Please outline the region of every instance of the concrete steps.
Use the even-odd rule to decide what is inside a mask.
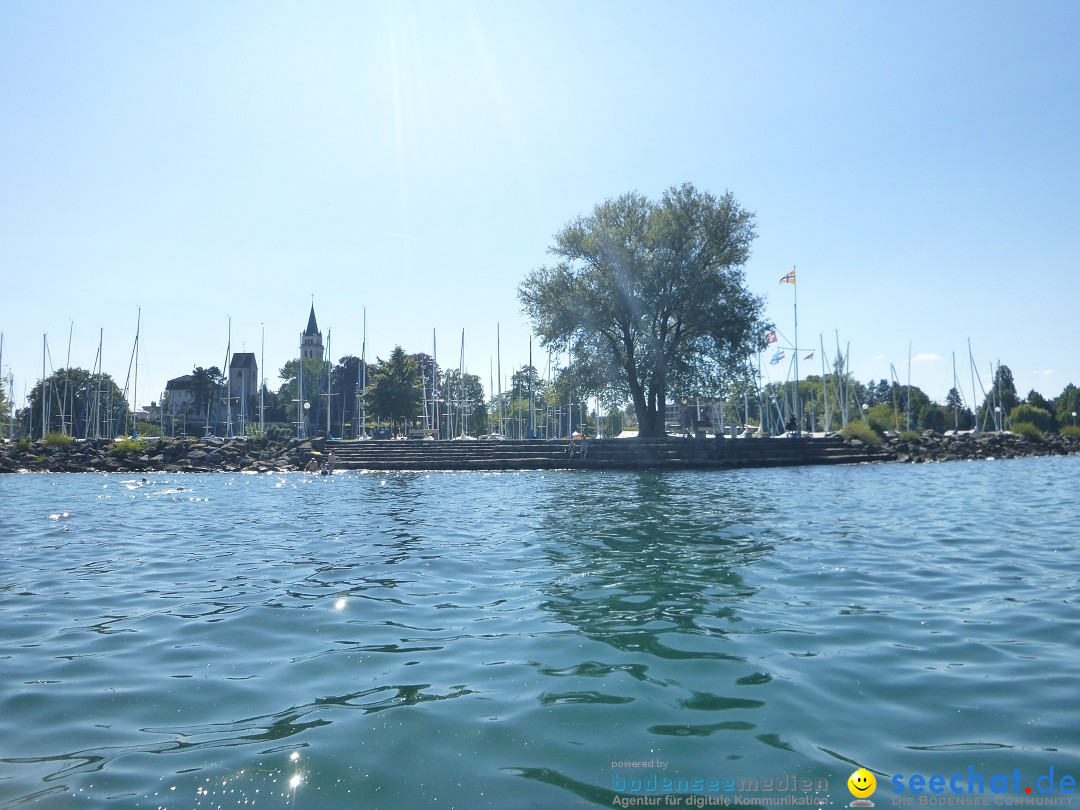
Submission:
[[[887,460],[887,455],[870,448],[853,446],[839,439],[799,439],[777,438],[745,439],[622,439],[590,440],[586,459],[568,457],[566,441],[515,440],[507,441],[416,441],[412,440],[330,441],[325,447],[338,455],[338,469],[401,470],[543,470],[568,469],[622,470],[722,469],[827,464],[845,464]]]

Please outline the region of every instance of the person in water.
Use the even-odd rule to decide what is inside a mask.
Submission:
[[[339,459],[333,451],[334,450],[330,450],[327,460],[326,466],[328,471],[332,473],[335,469],[337,463]]]
[[[319,465],[317,461],[313,455],[309,461],[305,468],[305,472],[314,473],[319,471]]]

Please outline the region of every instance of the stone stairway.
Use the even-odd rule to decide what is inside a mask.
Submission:
[[[586,458],[572,458],[566,453],[568,441],[514,440],[505,441],[463,440],[422,441],[412,440],[329,441],[325,447],[338,455],[338,469],[399,470],[545,470],[568,469],[619,470],[727,469],[737,468],[860,463],[889,460],[889,455],[867,447],[854,446],[838,438],[808,439],[775,438],[729,439],[662,438],[589,440]]]

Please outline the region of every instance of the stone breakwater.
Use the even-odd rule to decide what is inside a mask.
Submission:
[[[699,469],[897,461],[912,463],[1080,454],[1080,440],[1051,435],[1042,441],[1006,433],[944,435],[928,432],[916,438],[890,437],[875,449],[856,439],[736,439],[599,440],[590,442],[585,460],[566,455],[566,442],[332,442],[341,469]],[[277,441],[265,440],[208,440],[203,439],[147,439],[145,448],[116,452],[128,445],[104,441],[79,441],[64,445],[25,441],[0,444],[0,472],[104,472],[108,473],[185,472],[272,472],[301,470],[311,458],[324,459],[329,449],[325,439]]]
[[[1041,440],[1010,433],[963,433],[949,436],[927,430],[918,438],[904,438],[897,436],[886,439],[880,449],[894,461],[915,463],[1045,456],[1054,455],[1070,455],[1080,453],[1080,439],[1067,438],[1058,434],[1048,434]]]
[[[101,440],[78,441],[67,444],[50,444],[43,441],[6,443],[0,446],[0,472],[107,472],[111,473],[244,471],[259,472],[298,470],[317,452],[321,451],[322,441],[229,440],[208,441],[200,439],[185,438],[181,439],[145,439],[145,449],[122,449],[130,444]]]

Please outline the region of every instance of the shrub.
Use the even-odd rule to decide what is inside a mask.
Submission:
[[[1067,426],[1061,428],[1060,433],[1064,437],[1072,439],[1080,439],[1080,426],[1067,425]]]
[[[869,408],[866,413],[866,420],[869,424],[871,428],[879,433],[895,429],[897,424],[897,415],[890,404],[880,403]]]
[[[109,452],[113,456],[125,456],[129,454],[141,454],[145,452],[147,448],[147,442],[141,439],[134,439],[127,438],[115,440]]]
[[[881,435],[861,421],[850,422],[841,430],[840,434],[843,438],[850,439],[858,439],[871,446],[880,446],[882,439]]]
[[[899,437],[902,439],[908,441],[918,441],[922,439],[921,434],[916,431],[907,430],[900,432]]]
[[[1010,418],[1014,426],[1014,432],[1018,432],[1015,425],[1028,423],[1033,425],[1041,431],[1052,431],[1056,426],[1056,419],[1048,410],[1024,403],[1017,406],[1010,411]]]
[[[45,445],[51,447],[65,447],[71,445],[74,441],[73,437],[65,435],[59,432],[50,432],[45,435],[44,441]]]
[[[1030,422],[1013,422],[1012,429],[1013,433],[1035,441],[1043,441],[1045,437],[1042,431],[1034,424]]]

